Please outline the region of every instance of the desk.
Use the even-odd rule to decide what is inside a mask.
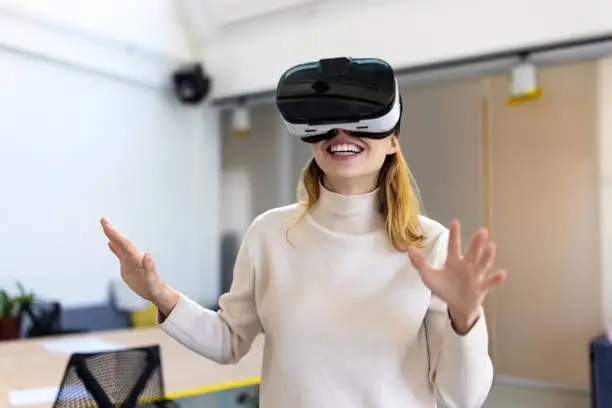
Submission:
[[[249,353],[237,365],[220,365],[199,356],[176,341],[156,327],[152,328],[133,329],[62,336],[68,338],[91,336],[124,344],[127,348],[159,344],[161,351],[162,364],[166,390],[169,398],[176,398],[190,394],[206,392],[222,388],[253,384],[257,382],[261,371],[264,337],[259,335],[255,340]],[[69,357],[65,354],[53,354],[46,351],[40,343],[59,338],[59,336],[6,342],[0,342],[0,407],[8,406],[8,395],[11,390],[59,386]],[[51,404],[29,405],[28,408],[48,408]]]

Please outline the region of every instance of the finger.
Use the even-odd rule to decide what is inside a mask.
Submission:
[[[143,265],[145,269],[146,272],[149,273],[155,272],[155,264],[151,255],[147,253],[146,253],[143,258]]]
[[[476,262],[476,268],[479,273],[486,273],[492,266],[496,251],[496,244],[491,242],[486,245],[482,251]]]
[[[101,220],[101,224],[103,229],[104,234],[106,235],[109,240],[113,241],[117,241],[117,236],[119,233],[114,228],[106,219],[102,218]]]
[[[449,233],[448,248],[447,259],[450,261],[455,261],[461,259],[461,248],[460,225],[457,220],[453,220],[449,227]]]
[[[125,235],[119,232],[106,221],[102,223],[104,232],[107,237],[113,244],[116,249],[120,252],[132,256],[137,257],[141,254]]]
[[[117,258],[121,259],[120,253],[119,252],[109,240],[108,245],[109,249],[112,251]]]
[[[106,218],[101,218],[100,222],[103,229],[103,231],[108,238],[109,234],[113,234],[114,228]]]
[[[486,278],[484,285],[486,289],[491,289],[495,287],[500,285],[506,279],[507,275],[506,271],[504,270],[500,270],[492,274]]]
[[[484,245],[488,238],[488,231],[483,228],[478,231],[472,236],[468,250],[465,255],[464,259],[469,262],[476,262],[481,254],[483,245]]]

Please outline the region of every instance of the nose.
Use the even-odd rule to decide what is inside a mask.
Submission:
[[[334,131],[334,135],[335,137],[342,136],[351,137],[351,133],[343,129],[336,128],[336,129],[332,130]]]

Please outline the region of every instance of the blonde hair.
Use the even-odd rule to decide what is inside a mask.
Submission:
[[[400,150],[393,154],[387,156],[380,171],[378,181],[379,190],[378,194],[379,210],[385,221],[385,227],[392,247],[398,251],[406,251],[408,247],[421,245],[425,239],[420,227],[419,219],[420,209],[420,203],[411,183],[412,176]],[[323,176],[322,170],[313,158],[307,166],[302,171],[297,190],[297,198],[303,209],[296,222],[300,221],[319,199],[320,193],[319,183]],[[287,240],[291,243],[288,236],[289,228],[286,235]]]

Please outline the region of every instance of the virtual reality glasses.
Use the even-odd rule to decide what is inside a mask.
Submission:
[[[283,74],[278,82],[276,101],[280,114],[290,133],[301,138],[305,142],[313,143],[334,137],[336,129],[343,129],[358,137],[383,138],[392,134],[399,126],[402,107],[397,81],[391,66],[383,60],[371,58],[351,58],[341,57],[302,64],[292,67]]]

